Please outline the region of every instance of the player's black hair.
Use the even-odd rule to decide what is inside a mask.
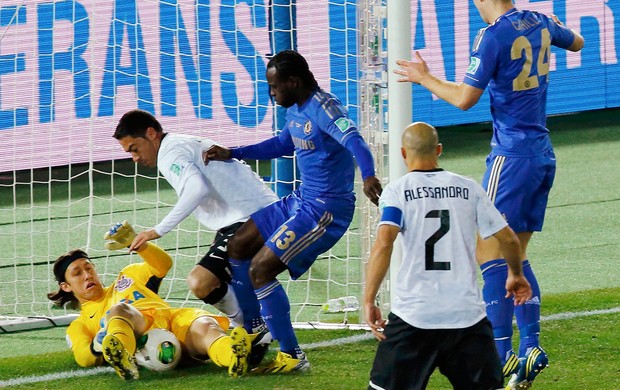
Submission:
[[[55,278],[59,284],[66,281],[65,277],[65,273],[68,267],[73,261],[84,258],[89,259],[88,255],[83,250],[76,249],[62,255],[55,260],[53,268],[53,271]],[[48,299],[54,302],[54,306],[63,307],[67,304],[71,309],[78,309],[80,305],[79,301],[72,292],[67,292],[61,288],[56,292],[47,294]]]
[[[136,138],[145,137],[147,129],[150,127],[154,128],[158,132],[164,132],[160,123],[151,113],[139,109],[135,109],[125,113],[120,119],[113,136],[115,139],[119,140],[125,137],[130,136]]]
[[[272,68],[276,68],[277,76],[281,81],[293,77],[298,77],[302,82],[304,87],[309,90],[312,90],[318,86],[318,83],[309,68],[309,66],[305,58],[297,52],[293,50],[284,50],[273,56],[269,61],[267,65],[267,69]]]

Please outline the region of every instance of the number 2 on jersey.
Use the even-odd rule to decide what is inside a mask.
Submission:
[[[425,268],[427,271],[432,270],[450,270],[451,266],[450,262],[440,262],[434,260],[434,254],[435,244],[450,230],[450,221],[449,210],[432,210],[426,214],[425,218],[440,218],[440,226],[438,230],[425,241]]]
[[[525,54],[525,61],[520,72],[513,81],[513,91],[522,91],[537,88],[539,84],[538,78],[544,76],[548,79],[550,56],[550,51],[551,41],[550,34],[547,28],[541,29],[541,44],[537,59],[537,74],[530,76],[533,60],[533,52],[531,42],[524,36],[519,36],[513,43],[511,49],[511,56],[512,60],[521,59]]]

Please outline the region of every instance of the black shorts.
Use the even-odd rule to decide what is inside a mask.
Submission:
[[[425,389],[431,375],[436,368],[449,379],[454,389],[459,390],[471,389],[482,390],[503,388],[503,380],[501,363],[494,341],[491,323],[486,317],[475,325],[462,329],[420,329],[410,325],[391,312],[388,317],[389,322],[385,329],[386,339],[379,343],[370,376],[370,383],[368,389],[406,389],[410,390]]]
[[[227,245],[228,241],[243,224],[243,222],[239,222],[223,228],[217,231],[214,239],[208,251],[198,263],[201,266],[212,272],[221,282],[230,283],[232,274],[227,252]]]

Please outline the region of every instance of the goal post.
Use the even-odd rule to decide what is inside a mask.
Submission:
[[[204,0],[188,1],[128,0],[111,2],[67,1],[44,3],[34,0],[3,0],[0,6],[0,245],[0,330],[26,329],[6,324],[65,324],[76,312],[52,307],[45,294],[59,289],[52,272],[53,261],[64,252],[78,247],[90,254],[105,285],[111,283],[124,265],[140,260],[136,255],[104,250],[103,234],[114,223],[128,219],[138,231],[155,226],[177,201],[175,193],[155,170],[136,166],[111,136],[122,113],[137,107],[154,113],[166,131],[207,137],[227,146],[253,143],[269,137],[273,133],[274,111],[264,74],[270,46],[270,4],[296,6],[295,19],[289,20],[298,50],[307,58],[320,86],[335,93],[347,107],[377,157],[378,176],[384,177],[385,77],[366,69],[360,58],[362,50],[377,50],[376,43],[361,49],[360,10],[368,5],[342,0],[326,2]],[[365,199],[358,173],[356,187],[358,201],[354,223],[335,247],[321,256],[304,276],[293,282],[284,274],[280,276],[291,301],[291,318],[300,327],[363,326],[361,309],[327,314],[322,307],[330,299],[351,295],[362,299],[364,265],[377,219],[377,208]],[[157,242],[173,256],[174,264],[159,292],[172,305],[203,308],[203,303],[192,296],[185,282],[186,275],[207,250],[213,236],[191,216]],[[281,180],[270,163],[249,162],[271,186]],[[373,14],[384,17],[382,1],[368,2],[377,7]],[[381,81],[363,81],[362,76],[372,74]],[[378,40],[384,28],[382,21],[376,23]]]

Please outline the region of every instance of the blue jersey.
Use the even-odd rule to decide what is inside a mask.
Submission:
[[[361,137],[354,122],[350,120],[346,109],[335,96],[318,88],[314,93],[301,107],[296,104],[288,108],[286,118],[286,125],[280,136],[281,139],[289,136],[294,146],[302,182],[301,189],[302,197],[306,198],[315,197],[337,197],[348,196],[353,197],[354,175],[354,163],[352,153],[345,148],[346,143],[356,137]]]
[[[491,144],[494,153],[507,156],[520,157],[539,155],[552,149],[546,124],[546,107],[551,45],[566,49],[572,45],[575,37],[571,30],[556,23],[548,17],[539,13],[525,10],[521,11],[513,8],[487,27],[480,30],[472,48],[470,64],[464,79],[464,83],[483,90],[488,84],[493,118],[493,136]]]

